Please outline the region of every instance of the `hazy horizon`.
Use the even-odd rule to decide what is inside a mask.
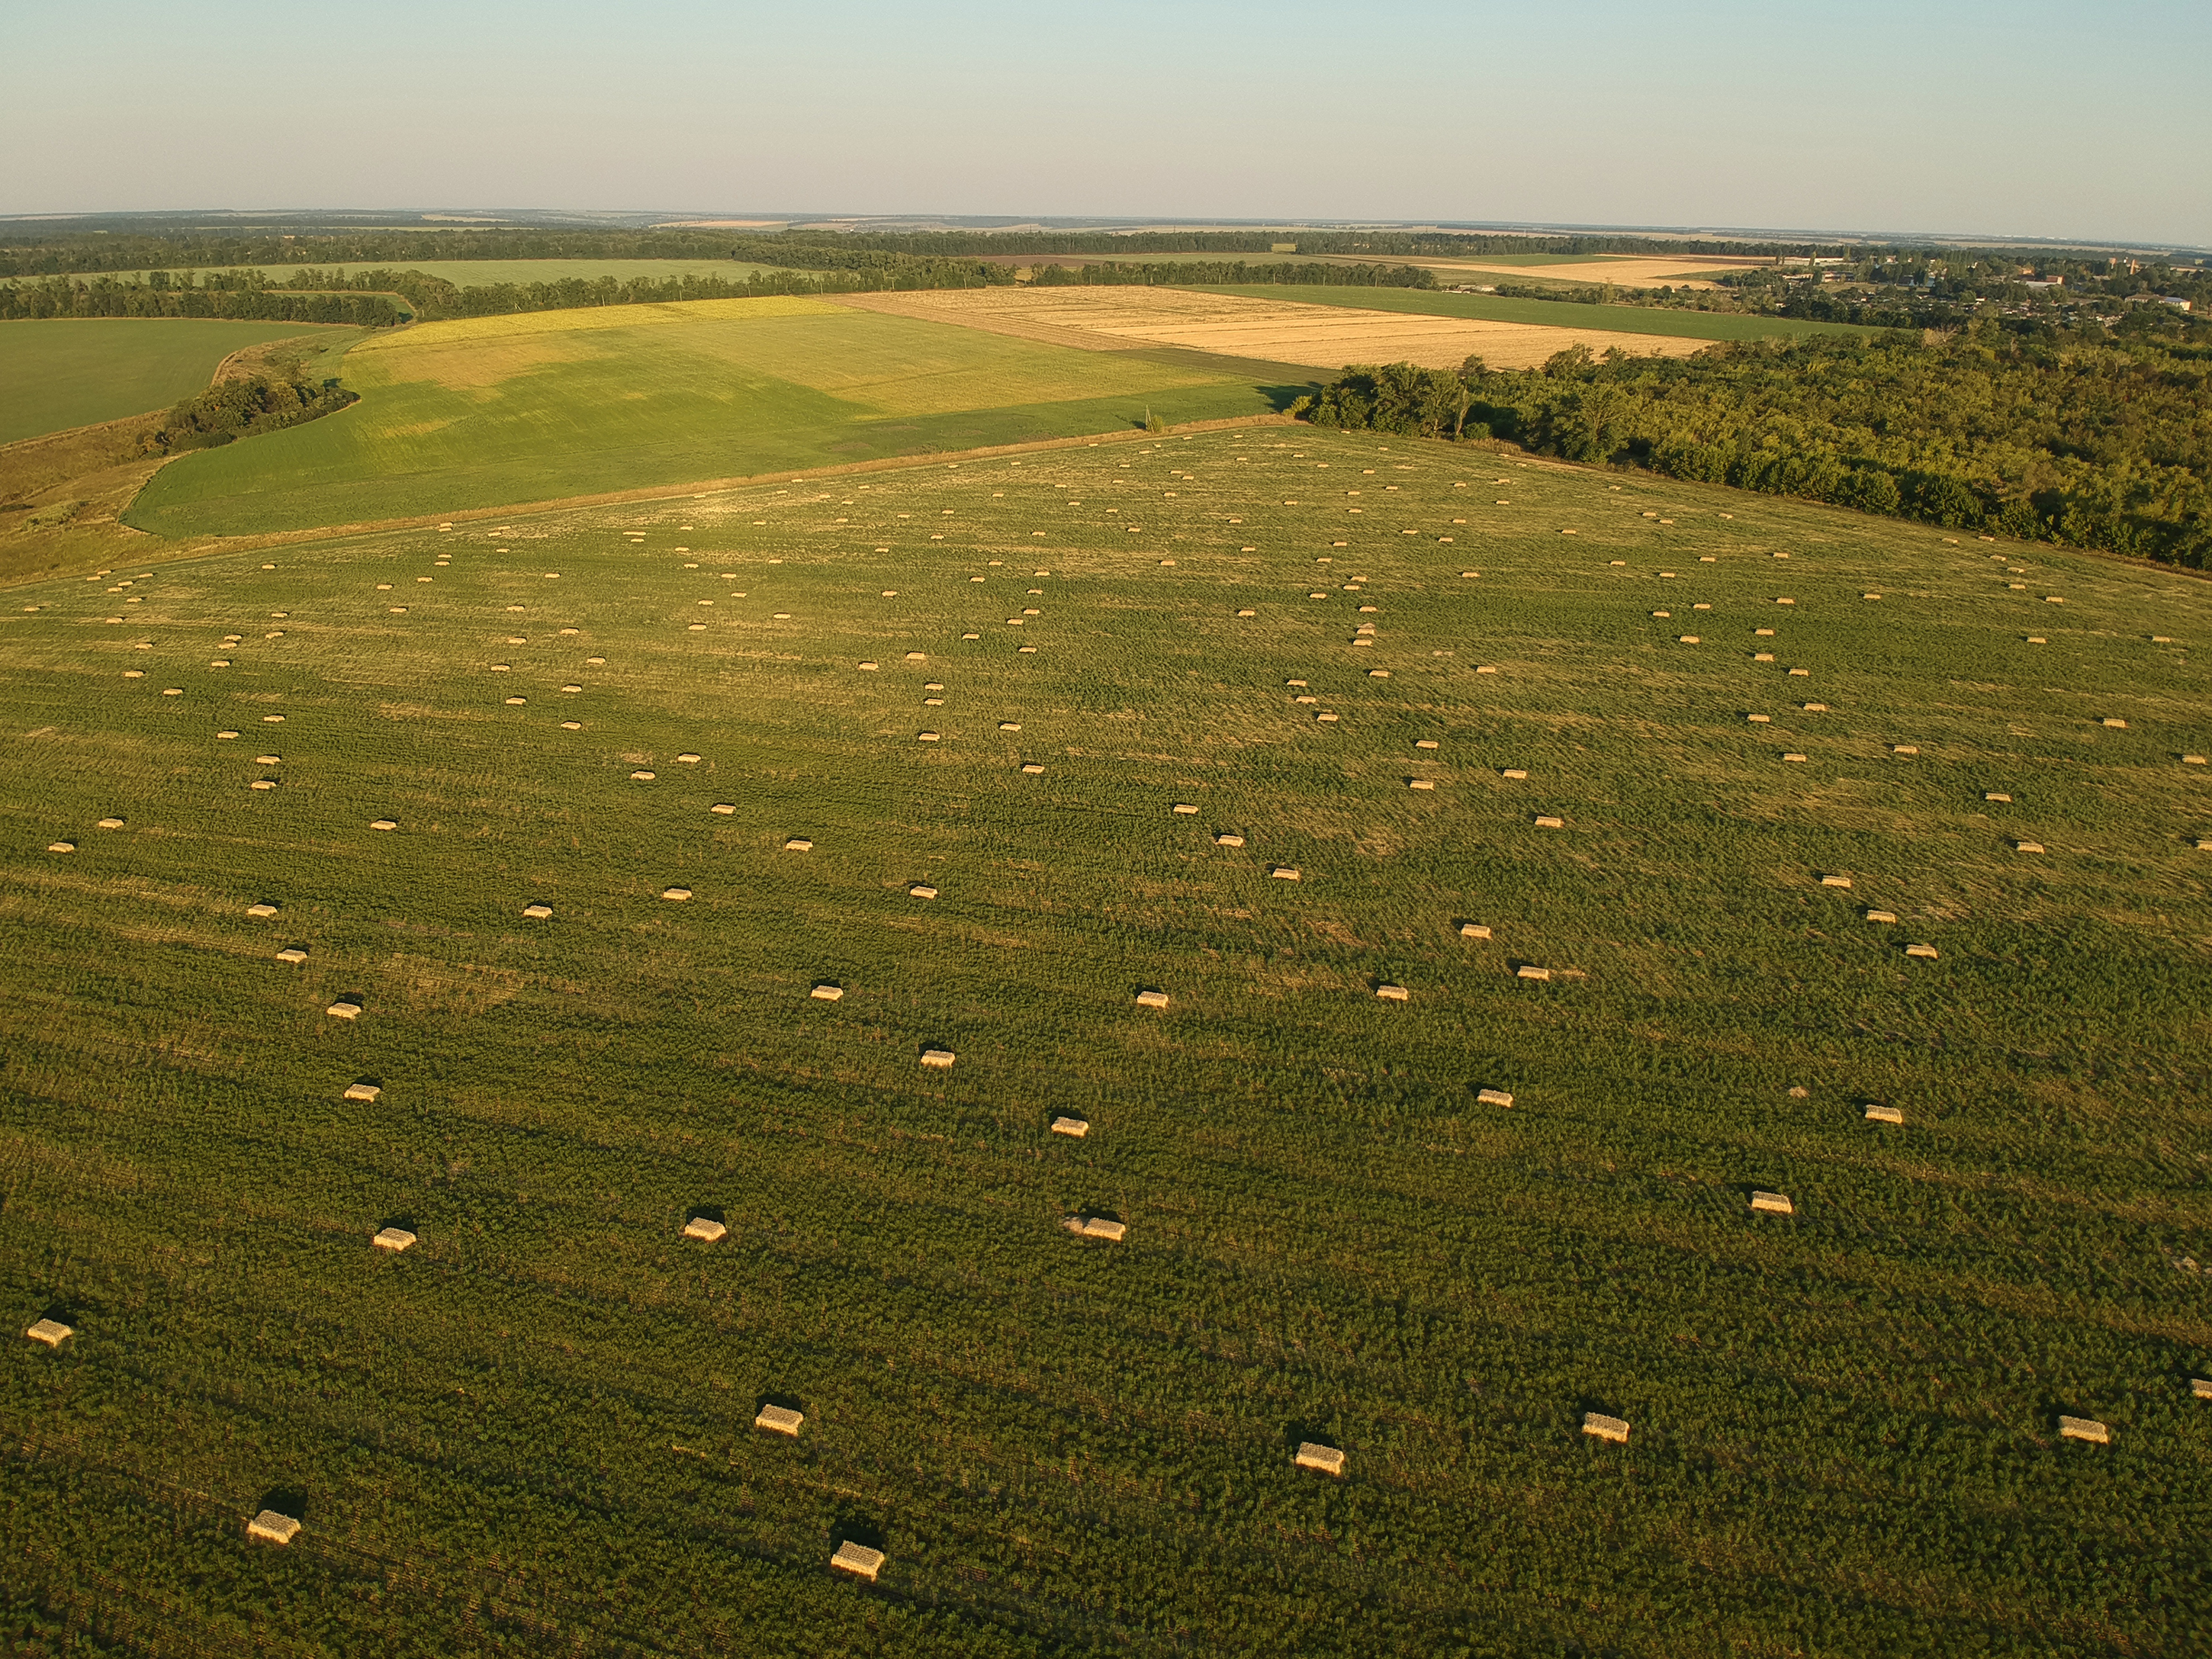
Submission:
[[[345,202],[365,212],[434,203],[838,202],[837,216],[1480,223],[1619,228],[1838,227],[1810,234],[2212,246],[2212,112],[2193,83],[2212,53],[2212,9],[2149,0],[2102,6],[1966,4],[1931,15],[1886,0],[1848,16],[1723,2],[1662,12],[1601,0],[1569,15],[1405,0],[1352,12],[1303,1],[1190,9],[1141,0],[1102,13],[1040,15],[994,0],[924,11],[872,0],[834,0],[805,10],[663,0],[616,15],[564,1],[398,2],[366,30],[358,16],[226,0],[191,11],[122,0],[96,12],[31,11],[15,23],[0,133],[14,159],[0,207],[9,216],[193,210],[211,200]]]

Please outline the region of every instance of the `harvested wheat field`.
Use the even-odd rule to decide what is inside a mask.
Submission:
[[[1155,288],[1115,288],[1059,289],[987,289],[848,296],[841,303],[901,316],[957,324],[985,331],[1109,352],[1169,345],[1242,358],[1338,369],[1351,364],[1408,361],[1429,368],[1455,368],[1470,355],[1480,355],[1492,368],[1531,368],[1577,343],[1599,353],[1615,348],[1632,354],[1682,356],[1701,349],[1711,342],[1684,337],[1376,312],[1237,295]]]

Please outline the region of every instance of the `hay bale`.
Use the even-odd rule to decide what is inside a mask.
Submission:
[[[950,1070],[954,1065],[957,1055],[952,1051],[937,1048],[931,1048],[924,1051],[921,1058],[921,1063],[924,1067],[932,1069]]]
[[[926,653],[917,651],[905,653],[904,660],[910,662],[920,662],[927,660]]]
[[[2191,1377],[2192,1395],[2198,1399],[2212,1400],[2212,1379],[2198,1378]]]
[[[1516,977],[1525,980],[1545,981],[1551,978],[1551,970],[1547,968],[1527,964],[1522,964],[1516,969]]]
[[[1539,815],[1534,819],[1534,827],[1557,830],[1564,828],[1564,820],[1559,817],[1548,815]]]
[[[542,903],[531,903],[522,910],[521,915],[525,919],[539,920],[550,919],[554,914],[550,907]]]
[[[356,1082],[344,1089],[342,1098],[348,1102],[374,1103],[380,1097],[381,1086],[364,1082]]]
[[[1510,1109],[1513,1105],[1515,1097],[1511,1092],[1495,1089],[1485,1088],[1478,1091],[1478,1103]]]
[[[1905,1121],[1901,1109],[1895,1107],[1878,1104],[1869,1104],[1864,1109],[1864,1119],[1868,1121],[1901,1125]]]
[[[813,843],[810,839],[800,837],[793,837],[787,840],[783,850],[792,852],[805,853],[812,850]]]
[[[1256,611],[1249,609],[1237,611],[1236,615],[1239,618],[1251,618],[1256,617]]]
[[[687,902],[692,896],[692,890],[687,887],[673,886],[664,889],[660,896],[665,900],[673,902]]]
[[[1683,635],[1678,637],[1678,642],[1694,645],[1702,642],[1699,635]]]
[[[1600,1413],[1589,1412],[1584,1413],[1582,1425],[1582,1433],[1615,1443],[1626,1443],[1631,1429],[1626,1420]]]
[[[2074,1417],[2062,1414],[2058,1419],[2060,1436],[2096,1444],[2109,1444],[2111,1437],[2108,1426],[2100,1421]]]
[[[1771,663],[1776,659],[1774,653],[1768,652],[1753,653],[1752,659],[1756,662],[1761,662]]]
[[[657,775],[653,770],[647,769],[633,770],[629,776],[634,781],[654,781]]]
[[[2014,797],[2008,793],[1985,793],[1984,797],[1985,802],[2012,804]]]
[[[1433,750],[1439,748],[1439,741],[1433,739],[1418,739],[1415,743],[1415,748],[1421,750]]]
[[[1753,1212],[1778,1213],[1786,1215],[1794,1214],[1794,1207],[1790,1200],[1785,1195],[1771,1192],[1755,1190],[1751,1195],[1750,1206]]]
[[[1243,835],[1233,832],[1223,832],[1216,834],[1214,840],[1216,846],[1232,848],[1243,848],[1245,844],[1245,838]]]
[[[295,947],[290,947],[277,952],[275,960],[289,964],[297,964],[307,961],[308,954],[305,950]]]
[[[1061,1115],[1054,1118],[1050,1126],[1050,1133],[1079,1139],[1087,1136],[1089,1127],[1088,1121]]]
[[[1170,998],[1167,994],[1156,990],[1145,990],[1138,993],[1135,1000],[1138,1006],[1147,1008],[1165,1009],[1170,1006]]]
[[[1828,706],[1824,702],[1809,702],[1801,704],[1801,709],[1804,712],[1829,712]],[[1908,751],[1917,753],[1917,750]],[[1901,750],[1897,752],[1908,752]]]
[[[1433,792],[1437,787],[1433,780],[1423,779],[1410,779],[1407,783],[1410,788],[1417,791]]]
[[[1525,781],[1528,775],[1528,769],[1521,768],[1501,769],[1500,775],[1505,779],[1516,781]]]
[[[2040,854],[2046,851],[2043,844],[2031,841],[2018,841],[2014,843],[2014,850],[2023,854]]]
[[[769,1404],[763,1407],[754,1419],[754,1427],[794,1438],[799,1437],[804,1420],[804,1414],[797,1411]]]
[[[2101,722],[2104,727],[2109,729],[2126,729],[2128,722],[2123,718],[2104,718]]]
[[[281,1546],[289,1545],[302,1528],[299,1520],[264,1509],[246,1523],[246,1533],[249,1539],[268,1542]]]
[[[841,1000],[844,994],[843,988],[835,984],[823,983],[811,988],[810,994],[812,999],[833,1002]]]
[[[1492,938],[1492,928],[1486,925],[1467,922],[1462,924],[1458,929],[1461,937],[1472,939],[1486,939]]]
[[[394,831],[398,827],[397,822],[387,818],[382,818],[370,822],[369,827],[373,831],[386,832]]]
[[[923,731],[918,734],[918,741],[925,743],[935,743],[940,741],[940,734],[933,731]]]
[[[678,763],[686,764],[699,764],[702,757],[696,753],[679,753],[677,757]]]
[[[42,1317],[27,1328],[25,1333],[27,1339],[43,1344],[51,1349],[57,1348],[73,1334],[73,1328],[49,1318]]]
[[[1820,877],[1820,884],[1825,887],[1849,889],[1853,885],[1852,878],[1834,874],[1827,874]]]
[[[1383,984],[1376,988],[1375,994],[1378,1000],[1405,1002],[1409,1000],[1409,993],[1406,988],[1394,984]]]
[[[709,1243],[720,1241],[726,1236],[727,1230],[723,1223],[704,1217],[695,1217],[689,1219],[682,1231],[681,1237]]]
[[[363,1011],[362,1006],[349,1000],[341,1000],[331,1003],[325,1011],[327,1016],[351,1021],[356,1020]]]
[[[1890,911],[1880,909],[1869,909],[1864,914],[1864,920],[1870,923],[1881,924],[1894,924],[1897,920],[1896,915]]]
[[[724,803],[717,803],[709,807],[710,812],[718,815],[727,816],[733,815],[736,810],[734,804]]]
[[[1939,952],[1936,948],[1929,945],[1915,943],[1907,945],[1905,953],[1910,957],[1929,959],[1938,959]]]
[[[372,1238],[373,1248],[395,1253],[404,1252],[417,1242],[417,1236],[414,1232],[394,1226],[388,1226],[380,1230]]]
[[[1789,752],[1783,755],[1781,758],[1784,763],[1807,763],[1808,758],[1806,754],[1799,752]]]
[[[1771,716],[1764,714],[1752,714],[1746,716],[1747,723],[1766,724],[1771,722]]]
[[[277,781],[270,779],[259,779],[251,781],[250,788],[256,791],[273,791],[278,787]]]
[[[878,671],[878,663],[872,661],[862,661],[857,665],[859,671],[875,672]]]
[[[1294,1460],[1294,1466],[1300,1468],[1312,1469],[1334,1476],[1341,1477],[1346,1466],[1346,1453],[1339,1449],[1310,1442],[1299,1444]]]
[[[939,890],[935,886],[925,884],[918,884],[908,888],[908,896],[918,899],[933,900],[938,896]]]
[[[49,853],[61,854],[73,854],[76,850],[76,842],[65,841],[59,841],[49,844],[47,849]]]
[[[2200,755],[2191,755],[2185,754],[2181,758],[2181,763],[2187,765],[2204,766],[2208,764],[2208,757]]]
[[[245,914],[250,917],[266,918],[276,915],[278,912],[278,907],[272,903],[264,902],[256,903],[246,908]]]
[[[1340,718],[1337,714],[1331,712],[1324,712],[1317,714],[1316,718],[1321,723],[1337,723]]]
[[[1917,745],[1893,745],[1892,750],[1893,754],[1916,757],[1919,751]],[[1809,708],[1814,706],[1806,705]]]
[[[1301,872],[1295,867],[1278,866],[1271,868],[1270,874],[1272,878],[1297,882],[1302,879]]]
[[[1080,1237],[1103,1239],[1110,1242],[1121,1242],[1126,1237],[1127,1226],[1121,1222],[1098,1217],[1071,1217],[1066,1224],[1068,1230]]]
[[[1195,815],[1200,810],[1197,805],[1189,804],[1176,804],[1171,808],[1171,812],[1175,815]]]
[[[884,1552],[848,1540],[841,1542],[830,1562],[833,1568],[874,1583],[886,1559]]]
[[[1042,775],[1046,769],[1040,763],[1024,763],[1021,769],[1022,774],[1029,775]]]

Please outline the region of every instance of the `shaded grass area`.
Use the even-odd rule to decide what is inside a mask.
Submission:
[[[443,512],[860,459],[1128,428],[1150,410],[1172,422],[1269,412],[1309,388],[1310,370],[1285,384],[1258,366],[1188,352],[1092,352],[798,299],[701,302],[432,324],[375,341],[348,358],[347,380],[364,400],[339,416],[185,459],[161,471],[131,508],[130,524],[162,535],[251,533]]]
[[[808,1654],[2188,1653],[2207,1591],[2212,1420],[2186,1381],[2208,1361],[2207,1233],[2208,786],[2203,588],[2179,578],[1771,501],[1338,434],[1262,428],[199,560],[118,585],[50,584],[0,615],[0,688],[18,724],[0,769],[0,1299],[78,1328],[59,1353],[21,1343],[0,1366],[0,1525],[26,1605],[132,1646],[242,1650],[274,1627],[311,1652],[651,1650]],[[288,1551],[247,1547],[240,1523],[276,1491],[306,1511]],[[842,1537],[890,1553],[872,1591],[826,1570]],[[795,1443],[750,1430],[763,1397],[807,1413]],[[1348,1451],[1341,1484],[1291,1468],[1303,1439]],[[1118,1247],[1068,1237],[1078,1211],[1127,1221]],[[2111,1423],[2109,1447],[2059,1441],[2061,1411]],[[1586,1410],[1629,1419],[1626,1447],[1577,1433]],[[732,1228],[714,1247],[677,1237],[707,1207]],[[1790,1194],[1795,1216],[1752,1216],[1753,1188]],[[367,1243],[386,1224],[421,1235],[398,1258]]]
[[[223,358],[246,346],[316,335],[310,325],[199,319],[74,319],[12,320],[0,324],[0,445],[164,408],[205,387]]]
[[[1218,286],[1196,290],[1360,308],[1568,328],[1581,328],[1720,341],[1742,341],[1834,334],[1877,336],[1886,331],[1863,325],[1618,305],[1595,306],[1576,303],[1377,288]]]

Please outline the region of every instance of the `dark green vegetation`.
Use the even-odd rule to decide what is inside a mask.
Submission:
[[[367,327],[390,327],[407,319],[407,309],[385,293],[296,292],[254,285],[231,289],[119,283],[104,277],[84,281],[50,278],[36,283],[0,286],[0,321],[94,319],[267,320]]]
[[[297,426],[343,409],[358,398],[332,380],[318,386],[300,379],[256,375],[225,380],[179,403],[142,442],[144,453],[167,455],[218,447],[243,438]]]
[[[0,444],[160,409],[203,388],[225,358],[242,348],[298,336],[299,329],[232,322],[94,321],[13,322],[0,325]]]
[[[164,536],[256,533],[428,514],[869,459],[1130,428],[1152,410],[1173,422],[1270,413],[1313,387],[1312,372],[1176,350],[1093,352],[796,297],[440,322],[375,337],[345,359],[344,381],[363,401],[335,418],[179,461],[160,472],[130,511],[129,524]]]
[[[1559,300],[1526,299],[1394,288],[1310,287],[1286,292],[1281,288],[1216,284],[1202,281],[1177,283],[1206,291],[1357,308],[1577,329],[1599,328],[1612,331],[1720,341],[1743,341],[1832,336],[1873,336],[1880,331],[1843,324],[1798,321],[1763,315],[1698,313],[1626,305],[1607,306],[1595,318],[1588,306]]]
[[[0,623],[11,739],[0,775],[0,1285],[16,1330],[48,1314],[76,1328],[64,1348],[0,1348],[7,1645],[22,1653],[1063,1655],[2192,1655],[2212,1605],[2208,1285],[2208,838],[2207,592],[2192,579],[1770,500],[1332,432],[1267,429],[1054,453],[653,506],[283,548],[21,591]],[[241,1522],[270,1502],[306,1520],[288,1549],[247,1544]],[[889,1552],[872,1589],[828,1571],[842,1538]],[[1129,1224],[1119,1246],[1072,1239],[1062,1218],[1093,1210]],[[1306,1438],[1349,1452],[1342,1483],[1291,1467]],[[763,1400],[805,1410],[796,1443],[749,1428]],[[2057,1439],[2061,1412],[2109,1423],[2109,1446]],[[1587,1410],[1629,1419],[1625,1447],[1578,1434]],[[343,426],[374,404],[171,470]],[[714,1246],[677,1237],[702,1209],[732,1230]],[[368,1245],[386,1223],[421,1235],[397,1258]],[[1789,1194],[1794,1216],[1751,1214],[1753,1188]]]
[[[1314,400],[1310,417],[1324,426],[1409,434],[1507,438],[1527,448],[1581,461],[1642,466],[1672,477],[1833,502],[1861,511],[2118,552],[2204,569],[2212,557],[2212,347],[2164,337],[2149,327],[2117,336],[2045,340],[2013,334],[1990,321],[1956,338],[1926,345],[1906,337],[1721,347],[1684,359],[1592,357],[1585,347],[1565,351],[1540,371],[1485,373],[1477,359],[1458,374],[1401,365],[1355,369]]]

